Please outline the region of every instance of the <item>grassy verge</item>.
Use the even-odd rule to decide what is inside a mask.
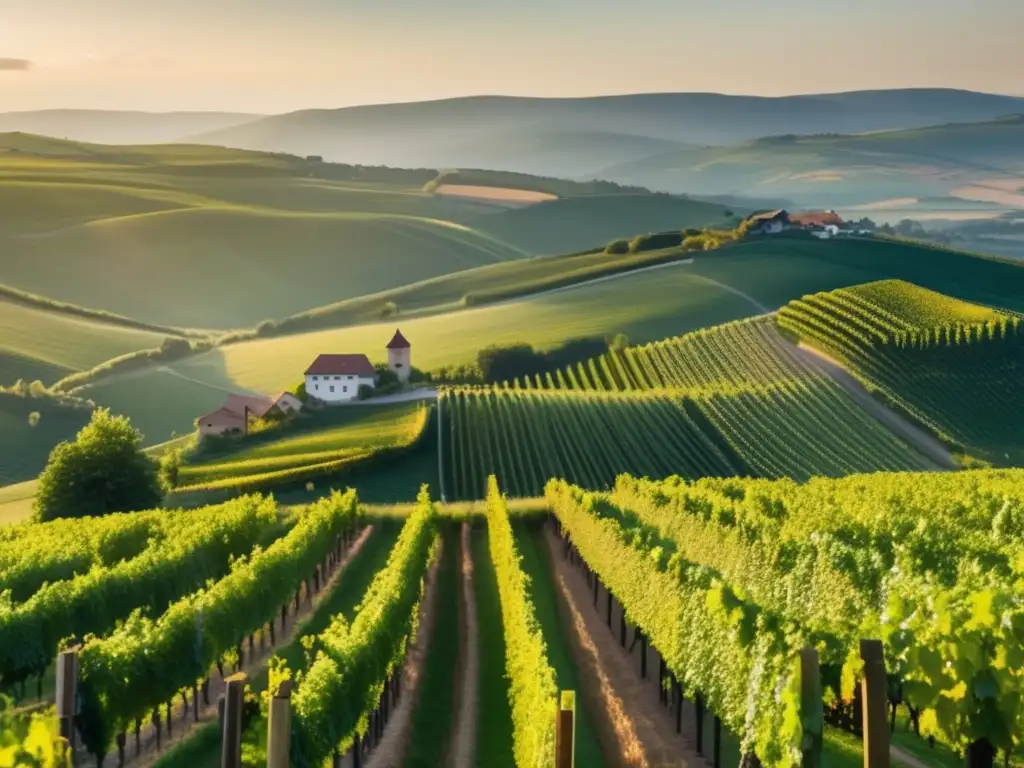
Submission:
[[[580,675],[562,630],[558,609],[558,602],[551,566],[543,549],[546,545],[539,537],[543,535],[540,528],[519,524],[514,526],[516,545],[522,557],[521,567],[530,579],[530,595],[533,602],[536,617],[542,628],[550,662],[556,673],[556,680],[559,690],[573,690],[578,692]],[[605,764],[593,727],[591,719],[584,707],[578,707],[575,738],[576,751],[575,756],[576,766],[600,766]]]
[[[487,641],[480,643],[478,693],[476,766],[480,768],[516,768],[513,756],[513,725],[508,695],[509,681],[505,673],[505,646],[502,617],[496,577],[485,527],[478,527],[471,535],[475,593],[479,635]]]
[[[443,556],[438,568],[433,625],[433,634],[424,666],[422,683],[413,717],[409,744],[403,764],[407,768],[430,768],[444,764],[451,743],[460,645],[459,599],[460,593],[459,575],[460,549],[458,529],[454,524],[443,528],[444,541]]]

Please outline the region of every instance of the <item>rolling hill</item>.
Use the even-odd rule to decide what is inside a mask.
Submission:
[[[53,109],[45,110],[0,113],[0,132],[17,131],[90,142],[112,144],[140,144],[169,142],[190,134],[225,129],[259,119],[260,115],[244,113],[192,112],[173,112],[163,113],[109,110]]]
[[[877,240],[820,241],[783,238],[745,242],[696,256],[692,263],[679,263],[559,290],[492,304],[345,327],[329,328],[232,344],[170,364],[100,380],[75,392],[130,417],[153,444],[190,429],[195,416],[220,404],[226,391],[239,390],[270,393],[294,386],[310,361],[320,352],[366,352],[374,361],[384,360],[384,347],[397,323],[413,345],[413,364],[424,370],[472,362],[478,350],[494,343],[526,341],[538,347],[553,347],[569,338],[626,334],[633,343],[642,343],[774,310],[810,292],[835,289],[891,277],[910,280],[961,299],[1024,311],[1024,269],[1011,263],[904,242]]]
[[[600,169],[600,176],[669,191],[700,190],[704,193],[788,198],[802,204],[819,205],[828,200],[835,207],[904,198],[940,197],[958,193],[966,199],[985,200],[985,187],[997,188],[1016,179],[1018,187],[1024,187],[1024,116],[1018,115],[985,122],[944,124],[930,127],[856,134],[780,135],[724,147],[687,147]]]
[[[402,104],[387,104],[331,110],[306,110],[263,118],[243,125],[189,137],[203,143],[303,154],[315,153],[339,161],[421,167],[484,167],[552,173],[554,161],[558,173],[590,178],[609,165],[622,162],[659,142],[664,142],[723,145],[770,135],[798,133],[848,133],[934,125],[956,120],[989,120],[1008,114],[1024,112],[1024,99],[945,89],[911,89],[765,98],[701,93],[642,94],[572,99],[545,99],[484,96]]]
[[[785,305],[779,316],[780,325],[810,345],[845,363],[860,379],[943,438],[999,465],[1018,465],[1024,455],[1022,410],[1017,383],[1024,367],[1024,335],[1020,328],[1020,317],[950,298],[903,281],[882,281],[849,289],[811,295]]]
[[[25,134],[0,135],[0,283],[59,300],[119,313],[152,323],[222,329],[240,327],[469,268],[556,250],[574,250],[604,244],[605,234],[721,221],[725,207],[632,190],[628,204],[611,209],[599,194],[619,187],[534,178],[537,191],[553,191],[560,199],[530,215],[521,226],[504,219],[508,208],[478,199],[435,194],[423,188],[440,177],[436,170],[366,168],[309,161],[296,157],[201,146],[110,146],[61,141]],[[528,190],[532,178],[479,171],[465,177],[480,185],[509,183]],[[564,208],[576,212],[578,227],[559,227]]]

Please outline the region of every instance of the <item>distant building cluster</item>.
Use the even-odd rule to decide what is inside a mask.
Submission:
[[[362,387],[377,388],[378,373],[366,354],[319,354],[303,374],[307,402],[329,404],[347,403],[357,399]],[[252,419],[262,419],[296,413],[303,409],[304,403],[292,392],[282,392],[271,398],[255,395],[229,394],[224,404],[215,410],[198,418],[195,423],[200,436],[247,433]],[[397,328],[392,340],[386,345],[389,369],[394,372],[400,382],[408,382],[411,372],[411,345]]]
[[[813,235],[822,239],[841,236],[871,234],[866,230],[855,230],[833,210],[806,212],[792,214],[782,209],[750,215],[746,221],[749,223],[748,235],[772,235],[795,230],[808,231]]]

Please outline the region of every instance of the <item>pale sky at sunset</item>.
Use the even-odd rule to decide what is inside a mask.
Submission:
[[[161,110],[191,109],[266,112],[478,94],[565,96],[634,92],[707,91],[769,95],[893,87],[942,86],[1024,95],[1024,0],[507,0],[142,0],[0,0],[0,111],[62,107]]]

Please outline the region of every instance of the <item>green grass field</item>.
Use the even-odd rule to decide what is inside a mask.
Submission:
[[[392,404],[355,406],[324,411],[283,427],[259,433],[240,439],[236,450],[224,453],[205,453],[181,467],[179,474],[179,486],[189,486],[227,478],[237,478],[328,461],[370,449],[408,443],[420,429],[422,405],[418,401]]]
[[[0,385],[9,385],[19,378],[31,381],[38,379],[49,385],[68,374],[87,369],[114,357],[139,350],[159,347],[167,335],[63,314],[0,299]]]
[[[602,245],[608,232],[627,234],[641,230],[708,224],[722,220],[723,206],[637,192],[624,205],[610,206],[585,185],[561,184],[589,196],[560,202],[553,208],[541,208],[522,223],[505,219],[505,209],[477,201],[432,194],[422,189],[436,172],[374,169],[310,162],[292,156],[197,146],[114,147],[62,141],[23,134],[0,134],[0,241],[6,257],[0,268],[0,282],[48,297],[165,324],[226,329],[242,327],[469,268],[533,255]],[[566,216],[575,217],[579,226],[565,226]]]
[[[689,273],[688,265],[675,265],[552,294],[400,322],[402,331],[412,344],[412,363],[422,369],[473,362],[479,349],[495,343],[526,341],[540,347],[554,347],[568,338],[626,333],[632,341],[646,341],[756,313],[758,308],[745,299]],[[373,361],[386,360],[384,347],[398,323],[393,321],[227,345],[169,366],[116,377],[84,388],[78,393],[129,417],[152,443],[168,438],[171,432],[189,430],[194,417],[219,405],[226,390],[272,392],[293,386],[313,359],[322,352],[366,352]],[[153,409],[154,398],[160,398],[161,408]]]

